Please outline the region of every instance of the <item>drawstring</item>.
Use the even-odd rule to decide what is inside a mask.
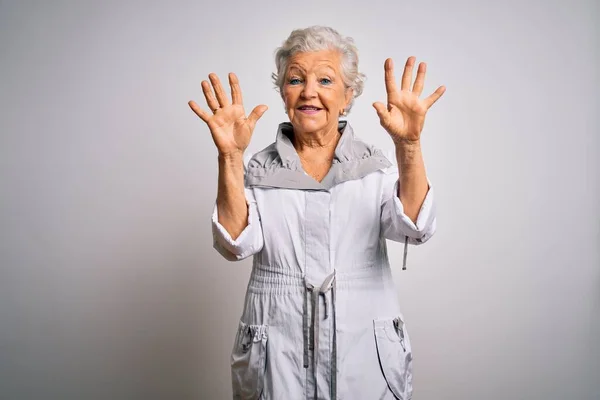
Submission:
[[[319,305],[319,296],[323,295],[325,304],[324,315],[324,320],[329,317],[330,308],[333,315],[333,320],[334,330],[333,334],[332,365],[332,375],[330,391],[332,394],[332,398],[335,398],[336,390],[336,358],[337,354],[336,349],[335,318],[335,272],[326,277],[322,284],[318,289],[313,285],[307,282],[305,283],[306,291],[304,298],[303,317],[304,361],[304,368],[308,368],[309,349],[313,351],[313,373],[315,389],[315,400],[317,397],[317,372],[319,348],[319,326],[320,322]],[[309,294],[311,295],[312,307],[312,314],[310,332],[310,344],[309,340],[308,313],[308,299]],[[329,290],[333,291],[331,305],[329,305],[329,301],[326,295]]]
[[[333,321],[333,342],[332,355],[331,366],[332,370],[331,377],[331,385],[330,390],[332,399],[337,399],[337,339],[336,334],[337,330],[335,314],[336,294],[336,286],[335,281],[332,284],[332,290],[331,294],[334,317],[332,323]]]
[[[309,335],[308,326],[308,317],[307,302],[307,298],[309,290],[307,286],[304,296],[303,307],[303,348],[304,352],[303,357],[303,364],[304,368],[308,368],[308,333]]]
[[[404,270],[408,269],[406,267],[407,257],[408,243],[409,239],[408,236],[405,236],[405,241],[403,259],[403,265],[402,269]]]

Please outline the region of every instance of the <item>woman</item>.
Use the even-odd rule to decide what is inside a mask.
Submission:
[[[275,142],[253,156],[245,167],[243,157],[256,123],[268,108],[259,104],[246,118],[238,78],[230,73],[231,103],[215,73],[201,84],[211,115],[191,100],[189,106],[208,125],[219,153],[218,193],[212,219],[214,246],[227,260],[240,260],[253,255],[253,267],[232,354],[232,372],[234,399],[410,399],[412,394],[412,358],[410,342],[399,307],[388,259],[385,239],[403,242],[407,245],[424,243],[433,235],[436,225],[432,194],[421,154],[420,139],[426,112],[445,91],[443,85],[426,99],[420,99],[425,76],[425,63],[419,65],[414,86],[410,88],[415,59],[411,56],[406,63],[400,88],[396,87],[391,58],[384,63],[388,103],[373,103],[382,124],[393,140],[395,151],[388,157],[380,150],[357,139],[349,123],[338,119],[349,111],[355,98],[362,93],[363,75],[357,72],[358,54],[351,38],[344,38],[331,28],[314,27],[293,31],[276,54],[277,72],[272,75],[283,99],[289,122],[280,123]]]

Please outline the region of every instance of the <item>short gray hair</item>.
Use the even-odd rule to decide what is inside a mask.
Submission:
[[[354,98],[358,97],[362,92],[366,76],[358,71],[358,51],[351,37],[343,37],[335,30],[329,27],[319,26],[312,26],[307,28],[293,30],[290,35],[281,47],[277,48],[275,55],[275,59],[277,72],[272,74],[272,78],[278,92],[283,96],[282,90],[287,69],[290,58],[298,53],[326,50],[335,50],[339,52],[341,56],[341,71],[345,87],[353,90],[353,97],[346,109],[347,113],[350,110],[354,102]]]

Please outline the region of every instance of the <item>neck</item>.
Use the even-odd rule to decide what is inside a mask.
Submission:
[[[332,155],[342,134],[337,129],[337,124],[333,127],[329,128],[326,130],[311,132],[300,131],[294,130],[293,143],[296,150],[299,155],[313,153]]]

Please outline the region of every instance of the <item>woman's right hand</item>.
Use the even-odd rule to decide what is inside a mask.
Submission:
[[[233,73],[229,73],[229,81],[231,89],[231,104],[216,74],[210,73],[209,77],[214,93],[208,81],[204,80],[201,84],[208,107],[212,112],[212,114],[203,110],[193,100],[188,102],[190,107],[208,126],[220,156],[229,156],[242,155],[249,144],[256,123],[268,108],[266,105],[257,105],[247,117],[244,110],[241,90],[237,76]]]

